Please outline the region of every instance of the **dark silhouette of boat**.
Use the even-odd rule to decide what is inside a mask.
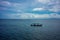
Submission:
[[[35,24],[31,24],[31,26],[35,26],[38,27],[36,26],[42,27],[42,24],[34,23]]]

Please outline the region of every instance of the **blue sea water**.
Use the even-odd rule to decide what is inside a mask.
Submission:
[[[60,40],[60,20],[52,20],[54,19],[50,20],[52,19],[48,20],[44,20],[36,19],[37,20],[31,19],[0,19],[0,40]],[[41,27],[37,27],[29,26],[33,23],[39,23],[44,25]]]

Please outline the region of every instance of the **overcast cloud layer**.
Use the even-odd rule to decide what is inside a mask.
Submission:
[[[20,0],[12,1],[14,0],[9,0],[3,1],[5,0],[0,0],[0,18],[6,19],[4,18],[9,19],[7,18],[12,19],[44,19],[49,18],[47,19],[52,18],[56,18],[60,19],[60,0]]]

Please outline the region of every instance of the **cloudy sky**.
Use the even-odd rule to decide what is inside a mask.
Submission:
[[[45,19],[56,18],[60,19],[60,0],[0,0],[0,19]]]

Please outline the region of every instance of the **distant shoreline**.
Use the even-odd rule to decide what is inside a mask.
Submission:
[[[15,20],[60,20],[60,19],[12,19]],[[1,20],[13,20],[11,19],[0,19]]]

